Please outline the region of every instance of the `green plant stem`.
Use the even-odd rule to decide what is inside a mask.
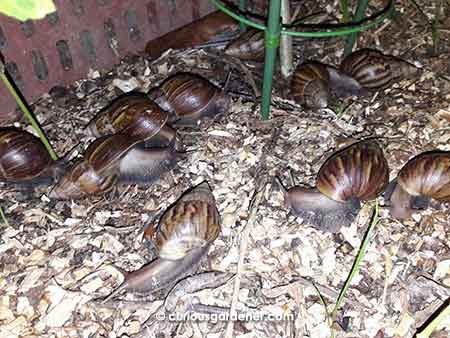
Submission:
[[[428,338],[442,321],[446,319],[446,318],[450,316],[450,303],[449,303],[426,327],[419,333],[417,334],[417,338]]]
[[[334,308],[331,314],[332,321],[334,322],[336,317],[337,312],[341,306],[343,300],[345,296],[353,278],[359,272],[361,262],[366,252],[367,248],[371,235],[373,229],[378,222],[379,211],[378,200],[376,200],[375,205],[373,209],[371,221],[360,248],[349,275],[345,283],[340,292]]]
[[[5,72],[4,63],[0,67],[0,75],[1,79],[18,104],[21,110],[37,133],[47,150],[53,160],[57,160],[58,157],[52,148],[47,138],[34,117],[31,113],[22,99],[15,89]]]
[[[243,13],[246,9],[246,0],[239,0],[239,2],[238,6],[239,10]],[[247,27],[246,24],[241,21],[242,22],[239,22],[241,32],[247,31],[246,30]]]
[[[359,0],[356,12],[353,18],[353,22],[358,22],[364,18],[364,15],[368,6],[369,0]],[[348,36],[346,40],[344,52],[344,55],[349,55],[352,51],[354,45],[356,41],[358,34],[359,33],[355,32]]]

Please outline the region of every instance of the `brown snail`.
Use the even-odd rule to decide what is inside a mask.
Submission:
[[[406,78],[410,78],[419,74],[419,69],[412,64],[394,56],[390,55],[385,55],[376,50],[368,49],[364,49],[353,52],[345,58],[340,65],[340,71],[354,78],[365,89],[373,91],[379,90],[387,87],[394,83]]]
[[[145,148],[143,144],[131,139],[126,135],[120,133],[96,139],[87,149],[82,160],[76,161],[65,173],[63,177],[59,180],[50,193],[50,198],[63,199],[78,199],[88,195],[105,193],[112,189],[117,182],[138,183],[150,183],[161,176],[165,172],[171,170],[178,160],[183,154],[174,149],[174,141],[166,148]]]
[[[366,140],[355,143],[336,152],[328,158],[319,171],[316,181],[316,188],[312,189],[295,186],[289,189],[283,188],[286,206],[290,207],[295,215],[304,217],[306,221],[324,230],[335,232],[343,225],[348,225],[352,223],[360,209],[360,202],[374,199],[383,192],[388,182],[389,176],[388,166],[382,150],[374,141]]]
[[[64,164],[60,161],[53,161],[41,140],[30,133],[14,128],[0,128],[0,181],[4,182],[22,184],[38,184],[51,183],[61,172]]]
[[[127,134],[131,138],[146,141],[146,146],[167,146],[176,136],[176,131],[166,124],[168,118],[168,114],[162,110],[159,106],[146,96],[135,93],[119,97],[111,104],[99,113],[91,120],[86,128],[86,133],[91,136],[99,137],[119,133]]]
[[[450,152],[440,151],[424,152],[413,158],[405,164],[398,174],[397,179],[390,183],[390,188],[386,192],[386,199],[390,201],[390,212],[395,218],[402,219],[406,219],[410,217],[415,210],[423,209],[427,207],[430,199],[446,202],[450,201]]]
[[[291,83],[291,95],[296,102],[307,107],[314,109],[324,108],[328,106],[330,91],[330,84],[329,86],[330,78],[326,65],[318,62],[311,61],[298,65],[292,76]]]
[[[221,230],[220,217],[216,207],[215,200],[208,183],[204,182],[189,190],[164,213],[160,220],[157,231],[153,233],[151,237],[158,251],[158,258],[136,271],[127,274],[124,282],[105,299],[105,302],[123,291],[142,293],[151,293],[162,289],[185,277],[196,269],[212,243],[218,236]]]
[[[250,28],[246,31],[242,33],[234,40],[229,43],[225,48],[224,53],[228,55],[232,56],[245,61],[258,61],[260,62],[264,60],[265,48],[264,31]]]
[[[195,126],[202,118],[213,118],[217,115],[225,113],[228,109],[230,105],[230,98],[219,88],[201,76],[189,73],[177,73],[164,81],[160,86],[150,90],[148,94],[158,105],[171,114],[170,122],[180,126]]]

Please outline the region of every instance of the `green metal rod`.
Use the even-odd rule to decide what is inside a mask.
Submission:
[[[34,117],[28,109],[26,105],[22,99],[17,93],[14,87],[5,73],[4,65],[2,64],[0,67],[0,77],[3,82],[12,95],[15,99],[20,108],[40,138],[50,155],[53,160],[57,160],[58,157],[52,148],[47,138]]]
[[[358,5],[354,16],[354,20],[357,21],[362,20],[368,6],[369,0],[359,0]],[[346,56],[350,54],[356,41],[358,34],[356,33],[352,33],[352,34],[348,36],[345,43],[344,54]]]
[[[281,0],[271,0],[269,6],[269,13],[267,30],[265,32],[265,60],[264,75],[262,95],[261,115],[263,120],[267,120],[269,117],[271,96],[273,77],[277,53],[277,49],[279,45],[280,39],[281,24],[280,20]]]
[[[239,3],[238,7],[240,11],[240,12],[244,12],[246,9],[246,0],[240,0]],[[246,30],[246,26],[245,23],[241,22],[240,23],[240,28],[241,32],[244,32]]]
[[[362,31],[372,27],[380,23],[385,19],[392,14],[394,7],[394,1],[391,0],[388,6],[387,6],[379,13],[364,21],[370,21],[367,23],[361,23],[354,25],[325,25],[299,25],[295,27],[297,28],[311,29],[311,27],[316,26],[320,28],[328,27],[327,31],[317,32],[308,31],[300,32],[288,30],[288,27],[281,27],[281,34],[285,34],[300,37],[330,37],[347,35],[348,34]],[[211,0],[217,7],[228,15],[241,22],[242,22],[248,26],[266,31],[266,26],[255,23],[233,12],[218,0]]]

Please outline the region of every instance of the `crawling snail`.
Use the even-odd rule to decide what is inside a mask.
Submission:
[[[242,33],[234,40],[229,43],[225,48],[224,53],[228,55],[232,56],[245,61],[264,61],[265,50],[264,31],[259,30],[250,28],[246,31]]]
[[[328,103],[330,90],[329,85],[330,80],[328,71],[326,66],[318,62],[309,62],[300,64],[295,70],[292,76],[291,83],[291,95],[296,102],[310,108],[323,108],[327,107]]]
[[[165,288],[193,272],[198,266],[212,243],[218,236],[221,230],[220,217],[216,207],[215,200],[208,183],[204,182],[184,193],[181,198],[172,205],[161,217],[157,231],[152,233],[151,237],[158,251],[158,258],[136,271],[127,274],[124,282],[107,297],[106,301],[124,291],[148,294]]]
[[[279,182],[283,189],[286,206],[290,207],[294,214],[305,218],[306,221],[324,230],[335,232],[343,225],[348,225],[352,223],[360,209],[360,202],[375,199],[384,189],[388,183],[389,173],[387,162],[381,149],[374,141],[366,140],[355,143],[336,152],[328,158],[319,171],[316,182],[316,188],[309,189],[298,186],[286,189]]]
[[[160,109],[160,107],[146,96],[135,93],[120,97],[94,117],[89,123],[85,130],[88,135],[98,137],[114,134],[120,132],[126,134],[131,138],[146,141],[146,146],[167,146],[172,140],[176,138],[176,131],[166,124],[168,118],[168,114]]]
[[[66,171],[63,177],[59,180],[50,193],[50,198],[63,199],[76,199],[91,195],[100,194],[110,191],[118,182],[125,183],[150,183],[161,176],[165,172],[171,170],[184,153],[179,152],[174,149],[174,141],[168,147],[160,148],[146,148],[143,144],[131,139],[127,135],[119,134],[107,136],[95,140],[87,149],[82,160],[78,160]]]
[[[179,126],[195,126],[202,118],[213,118],[217,115],[225,113],[228,109],[230,105],[230,98],[219,88],[201,76],[189,73],[178,73],[166,79],[160,86],[149,91],[148,95],[152,99],[165,110],[171,114],[170,121]]]
[[[406,78],[410,78],[419,74],[419,69],[412,64],[391,55],[385,55],[376,50],[368,49],[363,49],[354,52],[345,57],[340,66],[340,71],[352,77],[364,88],[371,91],[376,91],[387,87],[394,83]]]
[[[405,164],[398,174],[397,179],[391,182],[389,189],[387,189],[385,197],[390,203],[390,212],[393,217],[400,219],[405,219],[410,218],[414,210],[425,209],[428,205],[430,199],[447,202],[450,201],[450,152],[438,151],[424,152],[413,158]]]
[[[63,161],[53,161],[43,143],[36,137],[30,133],[14,128],[0,128],[0,181],[17,184],[29,184],[33,185],[40,184],[49,184],[61,174],[64,166]]]

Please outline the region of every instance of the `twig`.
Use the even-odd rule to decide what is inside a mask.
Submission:
[[[236,274],[234,287],[232,300],[230,308],[230,318],[235,317],[236,311],[236,305],[238,301],[239,292],[240,288],[241,276],[244,264],[244,260],[246,255],[248,246],[249,234],[252,229],[255,222],[257,212],[260,204],[264,195],[264,191],[265,183],[263,187],[259,192],[256,187],[252,200],[249,207],[250,213],[249,220],[246,225],[241,234],[239,257]],[[227,338],[232,338],[233,334],[234,322],[228,321],[224,337]]]

